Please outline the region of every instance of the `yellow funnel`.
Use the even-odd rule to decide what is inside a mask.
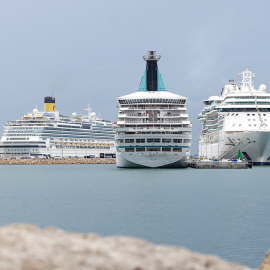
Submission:
[[[45,97],[44,100],[44,112],[51,112],[55,111],[55,98],[53,97],[47,96],[49,97]]]

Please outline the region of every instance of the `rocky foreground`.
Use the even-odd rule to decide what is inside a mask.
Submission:
[[[0,165],[42,165],[61,164],[116,164],[116,159],[114,158],[69,158],[49,159],[34,158],[32,159],[0,159]]]
[[[160,245],[155,245],[143,240],[129,237],[117,236],[104,238],[94,234],[82,234],[66,232],[62,230],[54,228],[47,228],[43,230],[31,225],[21,224],[14,224],[0,228],[0,269],[7,270],[87,270],[101,270],[207,270],[248,270],[248,267],[228,262],[215,256],[204,255],[190,251],[184,248]],[[259,270],[270,270],[270,259],[266,257]]]

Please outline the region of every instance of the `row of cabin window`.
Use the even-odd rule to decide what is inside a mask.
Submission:
[[[161,139],[159,138],[147,138],[147,144],[148,143],[160,143],[161,141]],[[172,141],[172,139],[168,138],[163,138],[162,141],[162,143],[171,143]],[[125,143],[134,143],[135,139],[125,139]],[[146,141],[145,139],[136,139],[136,143],[145,143]],[[182,143],[183,141],[182,139],[173,139],[173,143]],[[124,139],[117,139],[117,143],[124,143]],[[190,143],[191,141],[191,139],[184,139],[184,144],[185,143]]]
[[[177,152],[182,152],[182,148],[178,148],[162,147],[139,147],[141,148],[125,148],[125,152],[135,152],[135,149],[136,149],[136,152],[147,152],[145,151],[151,152],[155,152],[159,151],[166,152],[172,152],[170,151]]]
[[[265,124],[263,124],[267,127],[269,125]],[[252,124],[249,124],[249,126],[252,126]],[[235,126],[235,124],[231,125],[234,126]],[[240,126],[241,126],[241,124],[237,125]],[[256,124],[253,125],[256,126]]]
[[[231,114],[229,113],[226,115],[229,116]],[[232,113],[231,116],[234,116],[234,113]],[[238,113],[236,113],[235,116],[238,116]],[[247,116],[250,116],[250,114],[247,114]],[[255,114],[252,114],[252,116],[255,116]],[[266,114],[263,114],[263,116],[266,116]]]

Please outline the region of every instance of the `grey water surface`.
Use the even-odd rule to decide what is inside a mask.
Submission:
[[[259,265],[265,253],[270,247],[270,167],[256,167],[246,170],[207,170],[185,169],[118,169],[113,165],[0,165],[0,226],[16,222],[36,224],[41,227],[54,226],[70,231],[83,232],[93,232],[103,236],[114,235],[125,235],[139,237],[155,243],[182,246],[202,253],[215,254],[225,259],[255,267]]]

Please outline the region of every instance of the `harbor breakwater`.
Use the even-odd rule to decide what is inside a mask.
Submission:
[[[60,269],[71,270],[71,269],[82,270],[172,270],[250,270],[249,267],[226,261],[216,256],[210,255],[200,254],[181,247],[158,245],[153,244],[144,240],[131,237],[119,236],[102,237],[98,235],[90,233],[84,234],[68,232],[55,228],[49,228],[41,229],[35,226],[26,224],[12,224],[0,228],[0,269],[11,270],[52,270]],[[267,253],[261,265],[258,270],[270,270],[270,253]]]
[[[70,164],[116,164],[116,159],[114,158],[69,158],[49,159],[34,158],[32,159],[0,159],[0,165],[50,165],[57,164],[57,165],[61,164],[65,165]]]

